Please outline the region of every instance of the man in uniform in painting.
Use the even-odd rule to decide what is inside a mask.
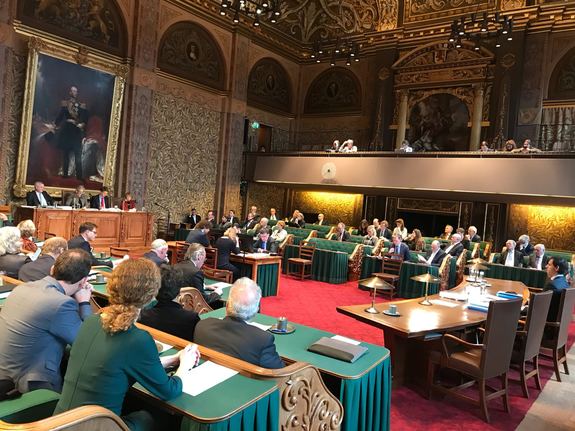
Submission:
[[[77,179],[83,179],[82,166],[82,142],[85,132],[85,128],[88,118],[88,112],[85,105],[77,100],[78,94],[78,88],[71,85],[68,99],[61,102],[61,106],[59,114],[55,121],[58,131],[58,143],[63,153],[63,177],[69,177],[70,154],[74,153],[75,171]]]

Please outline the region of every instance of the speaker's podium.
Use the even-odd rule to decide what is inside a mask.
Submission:
[[[44,239],[46,233],[54,234],[69,239],[79,234],[79,226],[85,222],[91,222],[97,224],[97,237],[92,244],[93,248],[101,249],[113,246],[124,247],[148,245],[152,242],[153,214],[146,212],[131,212],[112,210],[106,210],[84,209],[80,210],[61,208],[42,208],[26,206],[16,208],[15,218],[17,222],[28,219],[34,220],[37,230],[36,236],[40,239]]]

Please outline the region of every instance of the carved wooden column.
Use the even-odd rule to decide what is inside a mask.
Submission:
[[[402,143],[405,139],[406,134],[408,109],[408,90],[400,90],[399,94],[400,96],[400,103],[398,117],[398,127],[396,137],[396,149],[400,148]]]
[[[470,136],[470,140],[469,151],[475,151],[479,150],[480,146],[481,134],[481,127],[483,108],[484,85],[476,85],[474,88],[475,91],[474,96],[473,110],[472,117],[472,126]]]
[[[4,203],[10,200],[15,171],[15,162],[17,149],[16,143],[11,141],[10,136],[10,117],[11,111],[10,107],[14,99],[14,86],[11,79],[14,56],[10,46],[12,36],[14,32],[12,27],[9,23],[11,18],[11,10],[16,10],[12,6],[11,1],[0,1],[0,177],[2,180],[0,187],[0,203]]]

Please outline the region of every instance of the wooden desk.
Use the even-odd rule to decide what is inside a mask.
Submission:
[[[419,387],[425,381],[427,362],[427,355],[432,343],[444,333],[460,330],[479,325],[485,321],[487,314],[479,311],[468,310],[464,302],[442,299],[444,301],[455,304],[453,308],[443,305],[435,304],[431,306],[426,306],[419,304],[420,298],[375,305],[380,313],[372,314],[363,311],[372,304],[348,306],[338,306],[336,311],[373,326],[383,329],[385,345],[391,352],[394,387],[402,386],[407,383],[416,383]],[[494,295],[499,291],[513,291],[520,294],[525,298],[529,298],[529,292],[526,286],[521,282],[505,280],[489,279],[492,286],[487,288],[487,292]],[[385,316],[381,311],[388,308],[390,304],[396,304],[400,317]],[[462,291],[468,283],[465,281],[451,291],[455,292]],[[429,297],[432,301],[441,299],[438,294]]]
[[[239,267],[241,275],[252,279],[259,285],[262,291],[262,297],[275,296],[279,293],[279,289],[281,268],[281,262],[282,258],[278,255],[274,256],[268,254],[258,253],[243,253],[230,256],[230,261],[234,264]]]
[[[92,210],[77,210],[57,208],[41,208],[25,206],[16,208],[15,221],[18,222],[27,219],[33,220],[37,229],[37,237],[43,239],[46,232],[69,239],[77,235],[81,224],[85,222],[94,222],[98,227],[98,236],[92,244],[95,249],[105,250],[112,246],[121,246],[125,247],[134,246],[149,245],[153,238],[153,214],[145,212],[108,211]]]
[[[367,352],[354,363],[350,363],[314,353],[307,350],[309,346],[322,337],[332,337],[334,334],[311,327],[290,322],[295,328],[295,332],[288,334],[275,334],[275,344],[278,354],[284,359],[287,364],[294,362],[306,362],[317,368],[321,373],[323,379],[334,396],[338,397],[344,408],[344,416],[341,431],[384,431],[390,429],[390,399],[391,395],[390,366],[390,357],[388,349],[371,344],[362,342],[361,345],[368,348]],[[252,320],[263,325],[271,325],[275,323],[277,318],[258,313]],[[201,319],[212,317],[219,318],[225,316],[225,309],[219,309],[200,315]]]

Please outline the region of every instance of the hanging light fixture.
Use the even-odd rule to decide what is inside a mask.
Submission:
[[[227,16],[229,11],[231,16],[233,16],[232,20],[233,24],[238,24],[240,21],[240,14],[247,17],[253,21],[252,25],[255,27],[259,27],[261,23],[267,21],[272,24],[276,24],[280,16],[280,0],[221,0],[220,9],[220,16]],[[233,15],[231,13],[233,10]]]
[[[337,62],[339,60],[345,61],[346,66],[350,66],[354,62],[359,62],[359,57],[360,45],[356,42],[352,40],[343,40],[339,37],[334,40],[316,40],[313,44],[311,50],[310,58],[314,59],[317,64],[329,58],[330,62],[330,65],[334,66]]]
[[[462,41],[467,40],[474,42],[474,50],[479,51],[482,44],[489,43],[494,40],[494,46],[497,48],[501,47],[502,41],[505,40],[509,41],[513,40],[512,34],[513,28],[513,19],[508,16],[503,16],[497,11],[491,18],[487,12],[483,12],[479,19],[476,14],[472,14],[468,17],[464,16],[453,21],[451,25],[451,31],[448,37],[448,42],[456,48],[461,48],[463,44]]]

